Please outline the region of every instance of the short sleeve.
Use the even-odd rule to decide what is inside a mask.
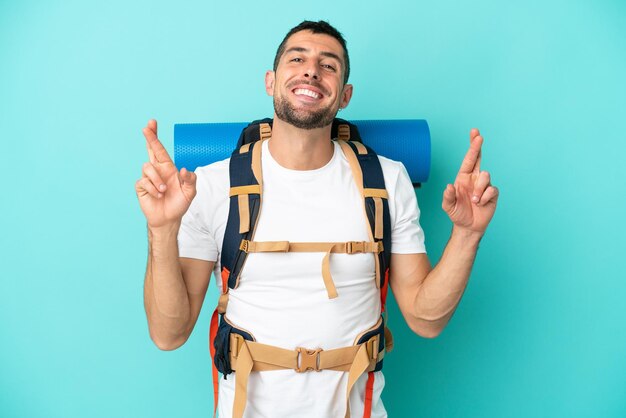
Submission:
[[[387,161],[381,161],[383,167],[390,165],[389,174],[384,176],[390,197],[389,201],[392,229],[392,253],[402,254],[425,253],[424,233],[420,225],[419,220],[420,212],[414,188],[407,172],[403,164],[391,160],[383,159]]]
[[[178,237],[179,256],[209,261],[217,261],[218,253],[218,249],[215,241],[212,235],[207,228],[206,224],[201,220],[201,215],[198,210],[199,201],[195,198],[190,207],[184,216],[179,230]]]
[[[214,183],[221,181],[223,176],[218,169],[221,164],[217,163],[212,166],[198,168],[195,172],[197,176],[197,193],[189,208],[183,217],[178,235],[179,256],[215,262],[219,256],[219,249],[217,244],[214,220],[219,209],[217,197],[223,188],[227,189],[228,184],[216,187]]]

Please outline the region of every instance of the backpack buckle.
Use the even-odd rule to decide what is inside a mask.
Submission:
[[[346,243],[346,253],[348,254],[363,253],[365,250],[365,243],[361,241],[359,242],[354,241],[350,241]]]
[[[239,249],[244,252],[247,253],[248,253],[249,244],[249,240],[247,240],[243,239],[240,244]]]
[[[314,350],[308,349],[299,346],[296,350],[297,354],[295,371],[299,373],[310,371],[322,371],[319,367],[319,355],[322,350],[323,349],[319,348]]]

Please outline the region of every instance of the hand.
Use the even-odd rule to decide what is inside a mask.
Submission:
[[[480,170],[481,150],[483,139],[478,129],[472,129],[470,133],[470,147],[466,155],[453,185],[447,185],[443,195],[442,207],[456,227],[475,233],[483,235],[494,214],[498,198],[499,192],[497,188],[491,185],[490,173]]]
[[[142,178],[137,181],[135,187],[141,208],[148,222],[149,227],[159,227],[179,222],[196,194],[196,175],[184,168],[178,171],[169,155],[157,137],[157,124],[156,120],[150,120],[143,131],[146,140],[149,162],[143,163]]]

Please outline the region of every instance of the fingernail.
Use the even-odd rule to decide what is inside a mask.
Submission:
[[[473,202],[477,203],[479,201],[479,197],[477,195],[473,195],[472,200]]]
[[[160,198],[162,198],[163,194],[162,196],[162,193],[158,193],[157,197]]]
[[[159,187],[160,190],[163,191],[166,189],[166,185],[165,184],[161,184]]]

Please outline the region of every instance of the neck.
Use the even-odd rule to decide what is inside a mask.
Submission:
[[[272,156],[280,165],[286,168],[294,170],[312,170],[320,168],[326,165],[332,158],[334,151],[334,147],[331,141],[331,125],[322,128],[307,130],[297,128],[281,120],[274,114],[274,121],[272,129],[272,136],[268,143],[269,149]]]

